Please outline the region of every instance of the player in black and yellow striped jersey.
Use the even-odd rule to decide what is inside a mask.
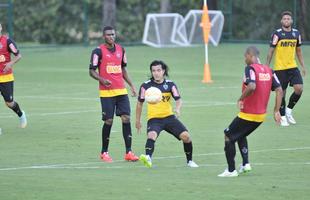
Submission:
[[[180,111],[182,104],[181,98],[177,87],[173,81],[165,79],[168,75],[168,67],[163,61],[155,60],[150,65],[151,76],[152,75],[151,79],[143,83],[140,88],[139,93],[138,100],[136,108],[136,126],[138,133],[141,132],[141,116],[143,104],[145,100],[145,91],[151,87],[155,87],[161,90],[162,94],[162,99],[159,103],[155,104],[148,104],[147,107],[148,118],[147,127],[147,134],[148,136],[145,147],[145,156],[143,153],[140,157],[140,160],[148,167],[152,166],[151,158],[154,151],[155,142],[160,133],[164,130],[171,134],[179,140],[183,141],[184,150],[187,160],[187,165],[190,167],[199,167],[192,159],[192,154],[193,148],[191,139],[188,131],[181,121],[177,120],[180,115]],[[175,114],[173,113],[172,104],[172,99],[176,100],[175,110]]]
[[[282,16],[281,21],[282,28],[275,31],[272,35],[270,43],[270,48],[267,57],[266,65],[270,65],[274,53],[274,70],[276,74],[279,79],[284,93],[283,97],[280,112],[281,116],[281,126],[289,126],[289,123],[296,124],[296,122],[292,115],[292,110],[300,98],[303,91],[303,81],[302,76],[306,76],[306,70],[302,53],[301,46],[302,42],[300,32],[296,29],[292,28],[293,19],[292,18],[292,13],[288,11],[284,11],[281,16]],[[294,91],[290,97],[288,104],[286,108],[285,96],[288,85],[293,86]],[[300,64],[302,73],[300,73],[295,57],[296,55]]]

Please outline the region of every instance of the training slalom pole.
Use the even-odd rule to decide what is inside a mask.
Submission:
[[[209,18],[207,3],[207,0],[204,0],[203,11],[201,25],[203,31],[203,35],[205,46],[205,58],[204,71],[202,83],[212,83],[210,68],[208,58],[208,44],[209,36],[211,28],[211,24]]]

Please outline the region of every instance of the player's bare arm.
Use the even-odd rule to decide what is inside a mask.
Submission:
[[[142,126],[141,123],[141,116],[143,104],[143,102],[139,102],[139,100],[136,105],[136,121],[135,126],[136,128],[138,133],[142,132],[141,131]]]
[[[123,77],[124,79],[130,87],[131,92],[133,97],[137,96],[137,92],[134,85],[132,83],[131,79],[129,77],[128,73],[125,66],[124,68],[123,66]]]
[[[307,75],[306,74],[306,69],[304,63],[303,54],[302,56],[302,51],[301,47],[297,47],[296,50],[296,54],[299,62],[301,66],[302,77],[303,76]]]
[[[181,114],[182,100],[181,99],[177,99],[179,100],[176,100],[175,114],[178,118]]]
[[[102,84],[108,87],[111,85],[111,81],[107,79],[105,79],[99,76],[98,72],[97,71],[93,69],[89,69],[89,75],[96,80],[97,80]]]
[[[20,55],[22,54],[18,54],[18,55],[14,57],[11,61],[5,64],[5,68],[3,70],[4,73],[8,72],[14,65],[16,63],[20,60],[22,56]]]
[[[270,66],[271,61],[273,56],[274,50],[274,48],[272,47],[270,47],[267,55],[266,64],[268,66]]]
[[[283,95],[283,91],[281,87],[282,86],[278,87],[275,90],[276,96],[274,110],[274,120],[279,124],[281,120],[281,116],[279,111],[280,109],[281,104]]]
[[[254,82],[250,82],[250,84],[249,82],[246,88],[243,92],[239,99],[238,100],[237,105],[239,109],[242,109],[243,107],[243,100],[247,97],[251,95],[252,95],[256,88],[256,84]]]
[[[11,70],[15,63],[16,63],[20,60],[22,56],[21,55],[18,51],[16,45],[15,47],[14,43],[11,43],[9,46],[10,51],[15,55],[16,55],[15,57],[11,59],[11,61],[5,64],[5,68],[3,70],[4,73],[9,71],[10,70]]]

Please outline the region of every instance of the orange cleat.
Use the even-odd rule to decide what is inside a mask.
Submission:
[[[109,156],[108,152],[103,152],[100,156],[101,159],[105,162],[109,163],[113,162],[112,158]]]
[[[126,155],[125,153],[124,159],[127,161],[137,161],[140,159],[131,151],[129,151]]]

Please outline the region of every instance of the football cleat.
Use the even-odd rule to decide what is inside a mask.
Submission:
[[[105,162],[109,163],[113,162],[112,158],[109,156],[108,152],[102,152],[104,153],[100,154],[101,161],[102,160]]]
[[[126,155],[125,153],[124,159],[127,161],[136,161],[140,159],[131,151],[129,151]]]
[[[238,174],[250,172],[252,169],[249,163],[248,163],[244,165],[241,164],[238,172],[240,173]]]
[[[23,116],[19,117],[20,123],[20,127],[22,128],[26,128],[27,124],[27,120],[26,115],[24,111],[22,111],[22,115]]]
[[[139,159],[146,167],[151,168],[152,166],[152,161],[150,156],[148,155],[141,154]]]
[[[289,124],[287,120],[286,116],[281,116],[280,125],[285,127],[288,126],[289,126]]]
[[[199,167],[194,161],[190,160],[187,164],[188,167],[195,168]]]
[[[237,177],[238,175],[238,173],[235,169],[233,172],[229,172],[228,169],[224,169],[226,170],[222,173],[217,176],[220,177]]]
[[[296,120],[293,118],[292,113],[292,109],[288,108],[286,108],[286,115],[287,121],[291,124],[296,124]]]

